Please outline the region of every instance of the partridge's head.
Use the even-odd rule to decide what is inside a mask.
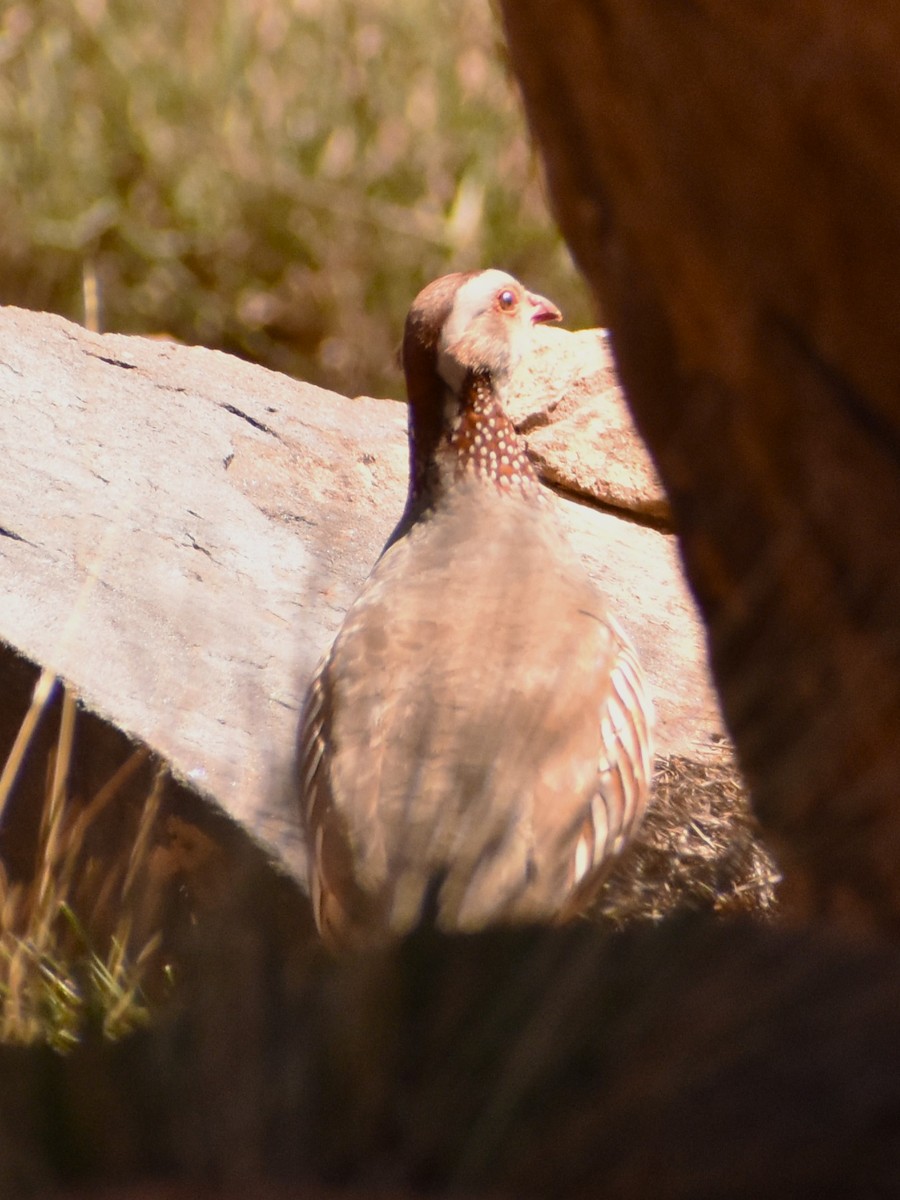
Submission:
[[[447,481],[474,472],[507,488],[530,472],[520,439],[502,409],[502,390],[511,372],[527,350],[536,324],[561,320],[561,313],[553,303],[531,292],[509,274],[493,269],[480,272],[450,274],[431,283],[415,298],[406,321],[402,352],[410,408],[411,498],[436,493]]]
[[[408,385],[414,393],[423,371],[437,376],[446,387],[458,393],[467,375],[489,376],[497,385],[504,381],[527,348],[535,324],[560,321],[561,313],[552,302],[527,290],[512,276],[496,269],[472,273],[455,273],[436,279],[418,294],[408,314],[403,341],[403,363]]]

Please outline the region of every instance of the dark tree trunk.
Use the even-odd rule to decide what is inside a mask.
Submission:
[[[796,0],[792,4],[722,0],[501,0],[510,48],[561,226],[610,323],[627,394],[671,497],[689,575],[707,620],[717,682],[759,814],[787,872],[788,891],[800,909],[893,928],[900,926],[900,343],[900,8],[891,0]]]

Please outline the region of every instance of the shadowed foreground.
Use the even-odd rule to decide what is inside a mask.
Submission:
[[[562,930],[496,931],[469,937],[415,936],[388,952],[337,965],[322,960],[285,970],[259,939],[232,928],[202,954],[183,1005],[158,1026],[115,1046],[87,1045],[66,1058],[43,1052],[0,1051],[0,1150],[5,1166],[3,1196],[19,1196],[65,1184],[82,1188],[140,1179],[248,1186],[268,1181],[399,1193],[692,1198],[894,1195],[900,1181],[900,957],[892,948],[850,946],[828,937],[696,920],[636,929],[607,941],[586,925]]]

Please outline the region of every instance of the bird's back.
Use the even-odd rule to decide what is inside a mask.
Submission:
[[[495,920],[555,918],[598,873],[597,866],[639,816],[646,796],[647,762],[613,764],[604,792],[603,771],[617,737],[646,760],[646,729],[626,729],[627,703],[616,692],[616,673],[625,663],[625,689],[642,686],[629,647],[609,619],[603,598],[563,540],[545,508],[473,485],[409,528],[380,558],[311,688],[300,751],[305,775],[308,840],[313,852],[313,891],[323,929],[339,942],[370,926],[400,931],[413,925],[429,906],[440,925],[471,929]],[[646,706],[635,719],[646,722]]]

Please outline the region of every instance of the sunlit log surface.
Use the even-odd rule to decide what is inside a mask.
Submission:
[[[799,909],[896,929],[900,924],[900,345],[900,10],[892,0],[798,0],[794,3],[648,0],[506,0],[501,4],[512,57],[562,228],[609,321],[628,396],[670,493],[689,574],[708,623],[715,674],[759,814],[786,870],[789,894]]]

